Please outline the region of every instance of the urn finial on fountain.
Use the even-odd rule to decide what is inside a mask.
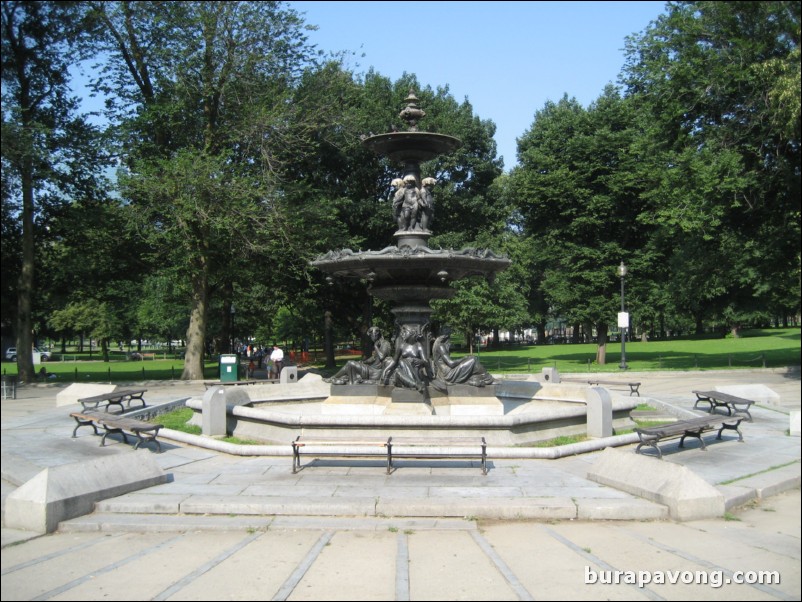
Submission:
[[[419,100],[415,95],[414,92],[411,88],[408,95],[405,99],[406,106],[399,114],[400,118],[407,122],[409,131],[417,131],[417,123],[427,114],[418,106]]]

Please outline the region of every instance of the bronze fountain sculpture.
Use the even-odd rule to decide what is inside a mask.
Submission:
[[[416,123],[426,115],[411,91],[399,116],[409,124],[407,130],[363,137],[362,144],[377,154],[403,164],[402,175],[391,182],[395,190],[390,199],[397,228],[394,234],[395,244],[379,251],[333,250],[312,261],[311,265],[334,277],[362,279],[368,282],[368,292],[375,297],[392,302],[399,333],[395,340],[395,352],[388,360],[387,343],[383,338],[374,339],[374,353],[364,362],[350,362],[327,382],[332,383],[332,395],[336,386],[368,384],[382,385],[418,393],[406,396],[406,400],[427,401],[430,397],[429,385],[446,395],[449,386],[485,387],[494,381],[476,358],[470,356],[457,362],[450,358],[448,334],[442,332],[435,342],[429,330],[432,311],[430,300],[450,298],[455,293],[448,283],[470,277],[484,277],[490,281],[510,264],[510,260],[484,249],[443,250],[428,248],[434,214],[434,188],[437,183],[433,177],[421,178],[421,163],[460,148],[461,140],[448,135],[419,131]],[[380,340],[384,343],[377,351],[376,342]]]

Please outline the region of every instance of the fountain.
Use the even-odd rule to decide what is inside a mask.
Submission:
[[[526,445],[563,435],[585,434],[594,438],[610,436],[613,428],[632,427],[628,414],[638,403],[631,398],[611,397],[606,390],[573,383],[561,383],[556,368],[544,368],[542,374],[496,381],[474,356],[451,359],[449,331],[443,328],[436,337],[430,330],[433,299],[447,299],[454,293],[448,283],[471,277],[493,278],[510,265],[510,260],[485,249],[442,250],[428,248],[433,216],[435,179],[421,176],[421,163],[459,148],[461,141],[448,135],[418,131],[417,122],[426,114],[418,107],[418,100],[411,92],[400,115],[408,124],[408,130],[364,137],[363,144],[374,152],[404,165],[391,199],[396,221],[395,244],[377,251],[331,250],[310,263],[331,277],[365,280],[370,295],[391,302],[398,329],[393,345],[377,327],[367,331],[374,345],[369,359],[348,362],[327,382],[311,372],[293,384],[209,389],[203,399],[188,400],[187,405],[196,411],[195,424],[207,419],[204,435],[233,434],[262,441],[288,442],[300,434],[368,436],[413,434],[418,437],[483,436],[493,446]]]
[[[331,251],[311,262],[313,266],[329,274],[329,278],[349,278],[367,281],[369,294],[392,303],[398,329],[395,345],[395,356],[391,360],[386,351],[367,361],[368,366],[361,370],[352,361],[350,368],[332,380],[331,394],[328,403],[340,405],[367,404],[387,405],[384,413],[450,414],[455,406],[485,406],[480,412],[503,413],[500,403],[496,398],[492,380],[474,357],[455,362],[448,355],[448,337],[440,335],[438,362],[432,361],[433,335],[429,330],[432,311],[430,300],[450,298],[455,292],[448,283],[471,277],[483,277],[492,282],[496,274],[510,266],[510,260],[485,249],[446,250],[428,248],[434,209],[434,177],[421,178],[421,163],[461,147],[461,140],[448,135],[419,131],[417,125],[426,113],[419,107],[417,98],[411,90],[399,115],[407,124],[407,130],[364,137],[362,144],[375,153],[403,165],[401,176],[392,181],[396,190],[391,199],[397,228],[394,234],[395,244],[378,251]]]

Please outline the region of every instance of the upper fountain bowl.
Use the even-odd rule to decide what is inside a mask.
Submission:
[[[379,156],[385,156],[395,161],[404,162],[420,162],[430,160],[438,156],[450,153],[458,149],[462,143],[460,139],[447,135],[428,132],[414,131],[396,132],[374,135],[364,139],[361,143]]]

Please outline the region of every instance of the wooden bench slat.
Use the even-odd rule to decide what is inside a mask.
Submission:
[[[640,397],[639,390],[640,385],[641,387],[641,382],[632,382],[611,380],[601,379],[590,379],[587,381],[589,385],[594,385],[625,386],[629,387],[630,391],[630,397],[634,394]]]
[[[107,412],[110,405],[120,405],[120,412],[124,411],[123,404],[127,402],[129,408],[131,401],[137,400],[142,402],[143,408],[147,405],[143,396],[147,389],[124,389],[78,399],[77,401],[82,404],[84,411],[89,406],[96,408],[105,401]]]
[[[106,437],[114,432],[122,434],[124,442],[128,443],[126,431],[136,436],[138,440],[133,449],[138,449],[142,443],[155,442],[160,453],[161,447],[157,437],[159,431],[164,425],[150,423],[132,418],[115,415],[102,414],[96,411],[71,412],[70,416],[74,418],[77,424],[73,432],[72,438],[76,437],[77,430],[82,426],[92,426],[95,435],[99,435],[96,426],[102,426],[105,432],[102,437],[100,446],[105,446]]]
[[[633,429],[639,436],[640,442],[636,448],[636,453],[640,453],[641,448],[646,445],[654,448],[661,460],[662,453],[657,443],[664,439],[680,437],[680,448],[684,448],[684,440],[688,437],[693,437],[699,439],[703,451],[707,450],[702,434],[708,431],[718,429],[717,439],[721,440],[723,429],[735,430],[739,437],[739,442],[743,442],[743,436],[739,428],[742,418],[718,415],[711,415],[694,418],[658,426]]]
[[[755,401],[716,391],[700,391],[694,390],[693,392],[697,397],[694,407],[695,410],[701,402],[709,404],[708,412],[713,413],[716,408],[723,407],[727,410],[728,416],[733,416],[737,414],[745,414],[751,423],[753,419],[750,410]]]

